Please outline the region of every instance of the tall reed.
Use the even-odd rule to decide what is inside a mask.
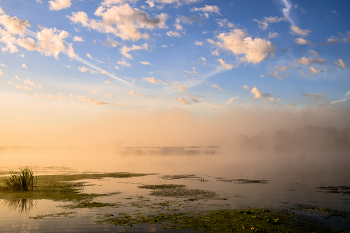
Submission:
[[[20,171],[10,171],[10,176],[6,176],[1,179],[1,181],[5,186],[11,190],[16,191],[28,191],[33,190],[34,182],[34,176],[32,171],[28,168],[20,168]]]

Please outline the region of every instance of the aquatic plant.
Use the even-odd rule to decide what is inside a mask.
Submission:
[[[29,191],[33,190],[34,184],[34,177],[33,172],[31,169],[27,168],[20,168],[20,171],[10,171],[10,175],[2,178],[1,181],[7,188],[13,191]]]

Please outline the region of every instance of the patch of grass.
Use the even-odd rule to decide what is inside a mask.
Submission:
[[[0,188],[0,199],[48,199],[58,201],[75,201],[90,200],[96,197],[103,196],[107,196],[111,194],[92,194],[80,193],[80,190],[85,186],[85,182],[76,182],[84,179],[99,179],[107,177],[116,178],[125,178],[145,176],[150,174],[128,173],[123,173],[88,174],[62,175],[47,175],[37,176],[33,191],[29,192],[15,192],[9,189],[4,186]]]
[[[186,188],[186,185],[168,184],[162,184],[160,185],[149,185],[137,186],[140,188],[150,189],[154,190],[150,192],[150,196],[167,197],[186,198],[190,198],[194,200],[212,198],[218,195],[215,193],[216,192],[197,189],[190,189]]]
[[[32,191],[34,186],[34,182],[35,178],[32,171],[28,168],[20,168],[20,171],[10,171],[10,175],[5,177],[1,178],[1,183],[3,183],[9,190],[16,191]]]

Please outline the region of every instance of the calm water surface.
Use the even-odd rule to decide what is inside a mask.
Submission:
[[[176,208],[178,212],[198,212],[204,210],[256,207],[277,208],[292,208],[300,204],[328,208],[334,211],[350,211],[350,193],[331,193],[317,187],[338,186],[350,186],[347,156],[339,156],[335,159],[335,155],[291,154],[280,155],[262,154],[232,154],[185,156],[122,156],[115,153],[107,153],[82,149],[64,149],[41,149],[20,151],[13,150],[2,152],[0,156],[2,163],[1,172],[23,166],[31,166],[37,175],[46,174],[70,174],[86,172],[121,172],[156,173],[148,176],[128,178],[105,178],[98,180],[83,180],[92,186],[85,186],[81,192],[98,194],[119,192],[119,194],[104,197],[94,198],[95,202],[120,203],[118,208],[113,207],[69,209],[63,207],[73,202],[57,202],[49,200],[0,200],[0,232],[119,232],[184,232],[192,232],[188,230],[163,230],[159,224],[139,224],[127,228],[106,224],[96,224],[95,221],[105,214],[112,214],[116,216],[120,213],[134,214],[139,213],[155,213],[155,211],[170,211]],[[138,188],[138,186],[148,184],[183,184],[188,188],[214,191],[220,196],[220,200],[210,199],[187,202],[182,198],[149,196],[151,190]],[[323,222],[332,227],[350,230],[350,223],[341,221],[349,218],[329,216],[329,213],[300,211]],[[180,175],[183,174],[193,174],[198,177],[183,179],[163,179],[162,175]],[[235,179],[260,180],[267,180],[262,183],[239,183]],[[41,215],[50,215],[64,212],[69,214],[63,215],[49,216],[42,219],[33,219],[29,218]],[[169,201],[171,207],[163,207],[157,203]],[[145,199],[155,208],[147,207]]]

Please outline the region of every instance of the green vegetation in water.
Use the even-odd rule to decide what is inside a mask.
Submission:
[[[332,216],[336,217],[340,217],[347,218],[347,217],[350,213],[345,211],[337,211],[324,207],[320,207],[311,205],[301,204],[295,204],[291,209],[291,210],[300,211],[307,211],[309,215],[315,215],[320,216],[326,219],[328,219],[332,217]]]
[[[108,206],[115,207],[117,208],[121,206],[121,204],[119,203],[111,203],[93,202],[88,200],[84,200],[84,201],[67,205],[62,206],[62,207],[71,209],[82,208],[100,208]]]
[[[350,186],[327,186],[325,187],[317,187],[317,188],[324,190],[329,193],[341,193],[346,195],[350,195]]]
[[[243,179],[228,179],[217,177],[216,179],[217,181],[232,182],[239,184],[253,184],[251,183],[260,184],[267,184],[268,181],[263,179],[259,180]]]
[[[85,182],[76,182],[84,179],[99,179],[107,177],[116,178],[125,178],[145,176],[150,174],[128,173],[123,173],[88,174],[62,175],[47,175],[37,176],[35,184],[32,191],[28,192],[16,192],[12,190],[5,186],[0,186],[0,199],[48,199],[58,201],[77,201],[91,199],[96,197],[103,196],[113,195],[114,194],[92,194],[80,193],[80,190],[85,186]]]
[[[1,178],[1,183],[6,186],[8,190],[15,191],[29,191],[33,190],[35,178],[32,171],[28,168],[20,168],[20,171],[10,171],[10,175]]]
[[[185,185],[167,184],[164,184],[160,185],[149,185],[139,186],[139,188],[153,189],[150,193],[151,196],[164,197],[189,198],[193,199],[191,200],[207,199],[216,197],[217,195],[215,192],[206,190],[194,189],[187,189]]]
[[[167,180],[182,179],[199,179],[202,178],[195,175],[191,174],[189,175],[185,174],[182,174],[184,175],[165,175],[159,178],[161,178]]]
[[[321,223],[316,222],[311,219],[304,216],[292,214],[286,210],[270,210],[258,208],[252,208],[254,209],[236,210],[221,210],[207,211],[196,214],[194,213],[159,213],[155,215],[146,215],[141,213],[130,215],[123,213],[119,213],[118,217],[105,217],[110,215],[101,216],[100,220],[94,221],[99,224],[105,223],[117,225],[130,226],[140,223],[157,224],[161,224],[163,229],[189,229],[200,232],[214,233],[221,232],[293,232],[297,233],[316,232],[342,232],[338,230],[331,230],[327,228]]]
[[[158,189],[169,189],[184,188],[187,186],[185,185],[169,184],[163,184],[159,185],[148,185],[138,186],[138,188],[147,189],[157,190]]]
[[[61,213],[52,214],[44,215],[39,215],[32,217],[28,217],[31,219],[41,219],[51,217],[51,218],[64,217],[74,218],[75,217],[70,215],[76,212],[63,212]]]

